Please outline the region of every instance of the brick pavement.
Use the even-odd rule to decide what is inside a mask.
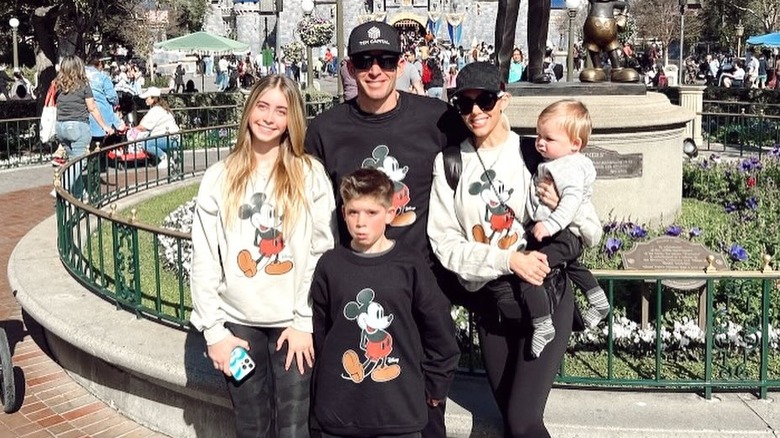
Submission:
[[[38,223],[54,213],[53,200],[48,193],[52,186],[42,186],[0,194],[0,270],[0,325],[6,329],[11,346],[18,392],[17,399],[23,399],[20,410],[11,414],[0,413],[0,437],[14,438],[19,437],[31,438],[46,437],[74,438],[81,437],[110,438],[114,437],[133,438],[160,438],[164,436],[141,426],[123,416],[93,396],[73,380],[48,354],[39,325],[29,318],[25,318],[11,291],[6,274],[11,253],[19,240]],[[46,273],[46,267],[41,266],[41,273]],[[13,176],[6,173],[3,177]]]

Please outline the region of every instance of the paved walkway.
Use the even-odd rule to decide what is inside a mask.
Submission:
[[[117,437],[129,438],[164,437],[129,420],[89,393],[77,383],[48,355],[40,328],[33,320],[24,317],[5,276],[10,255],[19,240],[37,224],[54,213],[54,201],[49,195],[52,171],[50,167],[42,166],[35,168],[0,172],[0,223],[3,227],[0,236],[0,325],[6,330],[12,350],[16,383],[19,391],[17,405],[21,402],[21,410],[11,414],[0,414],[0,437],[8,438],[15,437],[35,438],[42,437],[60,437],[65,438],[88,437],[102,438]],[[41,266],[41,272],[46,273],[46,267]]]

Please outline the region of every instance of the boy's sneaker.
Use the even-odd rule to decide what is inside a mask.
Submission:
[[[53,167],[60,167],[67,163],[67,159],[63,157],[53,157],[51,161],[52,168]]]

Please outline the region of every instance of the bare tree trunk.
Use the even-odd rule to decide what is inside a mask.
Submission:
[[[36,93],[37,99],[37,115],[41,114],[47,90],[54,79],[56,75],[55,66],[57,59],[57,49],[54,30],[56,25],[59,6],[52,6],[48,7],[41,7],[36,9],[31,20],[35,36],[36,45],[35,49],[36,57],[36,70],[38,77],[38,88]]]

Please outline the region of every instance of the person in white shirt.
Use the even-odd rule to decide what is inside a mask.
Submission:
[[[738,87],[743,87],[746,74],[744,67],[744,61],[738,59],[735,64],[735,69],[730,73],[722,73],[721,78],[722,85],[727,88],[729,88],[733,86]]]
[[[156,160],[158,168],[167,168],[176,164],[169,163],[167,152],[170,141],[177,140],[178,136],[170,136],[180,131],[169,105],[161,97],[161,90],[156,87],[150,87],[138,97],[145,99],[147,105],[150,109],[144,116],[138,125],[128,133],[128,140],[134,140],[150,137],[142,143],[144,150]]]
[[[757,88],[757,79],[758,81],[760,63],[757,55],[754,51],[747,62],[747,66],[746,70],[745,79],[747,83],[746,86],[753,88]]]

